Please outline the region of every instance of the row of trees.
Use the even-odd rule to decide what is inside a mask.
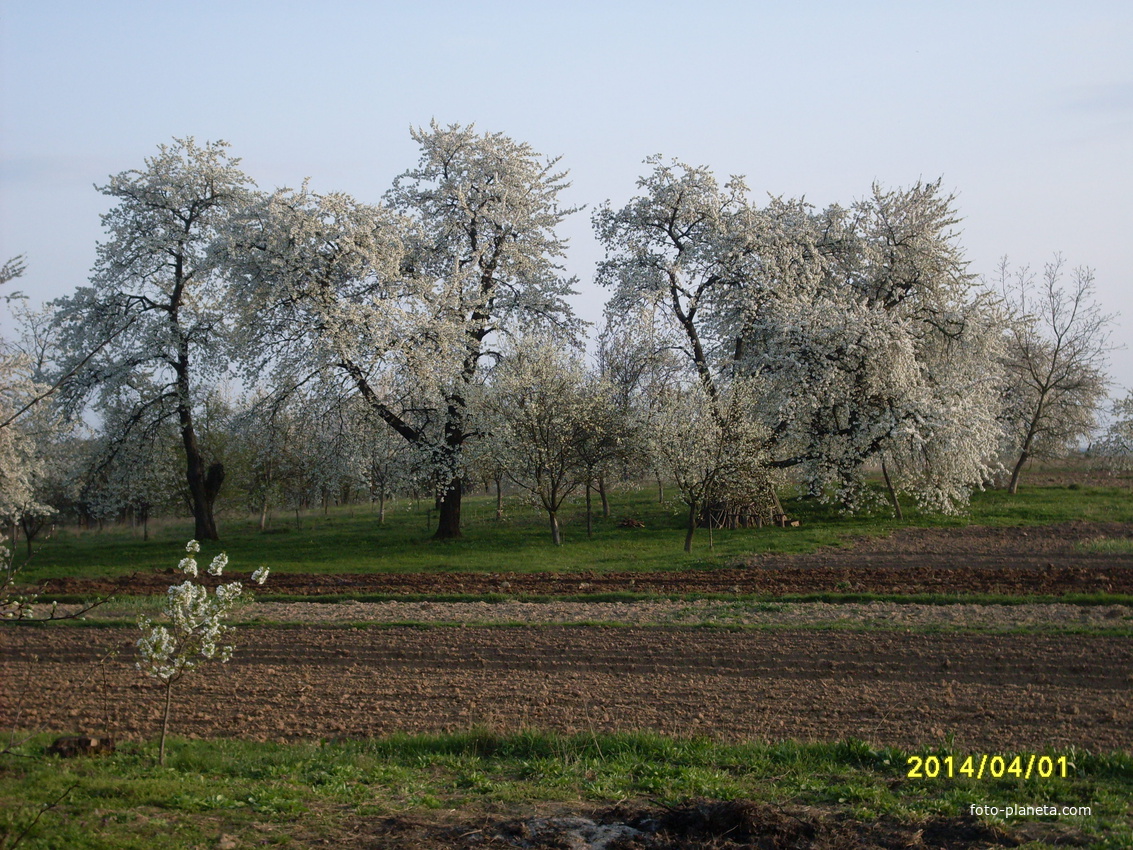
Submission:
[[[1006,464],[1013,492],[1028,458],[1057,454],[1090,432],[1104,393],[1109,320],[1094,303],[1092,274],[1054,261],[1039,275],[1004,264],[991,286],[970,274],[959,241],[954,200],[935,182],[892,191],[875,186],[864,200],[817,210],[799,199],[772,198],[760,207],[740,178],[720,184],[709,170],[651,157],[634,197],[621,208],[602,204],[592,218],[606,253],[596,278],[612,292],[593,368],[580,356],[583,328],[566,301],[574,283],[563,271],[566,177],[552,161],[504,135],[435,125],[412,132],[422,155],[376,206],[308,188],[260,191],[222,144],[175,140],[137,170],[116,175],[100,190],[114,200],[90,282],[40,314],[26,313],[18,350],[4,351],[2,510],[8,519],[45,513],[27,482],[48,455],[36,449],[65,422],[98,421],[98,436],[79,440],[104,501],[143,514],[168,497],[176,463],[199,540],[218,537],[213,508],[222,487],[237,488],[263,512],[337,480],[380,500],[402,487],[428,488],[439,501],[438,538],[459,536],[461,496],[472,477],[509,478],[543,506],[558,543],[557,510],[577,487],[604,494],[608,476],[650,470],[675,482],[689,507],[689,540],[700,517],[734,524],[781,515],[776,489],[788,478],[853,510],[869,501],[869,477],[880,471],[895,511],[906,497],[934,510],[956,511]],[[236,483],[221,442],[248,442]],[[216,401],[233,381],[244,389],[243,401],[225,409]],[[175,437],[179,459],[162,450]]]

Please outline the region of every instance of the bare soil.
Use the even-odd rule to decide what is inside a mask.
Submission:
[[[842,603],[699,599],[610,602],[600,601],[475,601],[459,602],[403,601],[361,602],[354,600],[282,602],[255,602],[235,612],[230,622],[241,624],[395,625],[422,624],[451,625],[597,625],[757,627],[891,629],[1049,632],[1083,634],[1103,632],[1129,634],[1133,629],[1133,605],[1086,605],[1063,603],[976,604],[972,603],[930,604],[888,601]],[[102,623],[135,623],[139,607],[120,600],[90,609],[81,604],[32,605],[34,618],[79,616]]]
[[[292,740],[461,730],[477,724],[503,732],[533,727],[571,732],[648,729],[671,735],[704,734],[723,739],[837,740],[849,737],[912,749],[954,738],[957,745],[975,752],[1070,747],[1133,751],[1133,639],[1101,636],[1068,639],[1056,636],[817,631],[740,632],[681,628],[573,627],[242,628],[236,657],[227,668],[215,665],[175,692],[176,731],[191,736]],[[157,732],[161,695],[133,668],[135,629],[16,626],[0,630],[0,672],[7,696],[0,708],[0,725],[115,734],[120,738],[151,737]]]
[[[1096,553],[1082,550],[1080,542],[1100,538],[1133,538],[1133,523],[1071,522],[1048,526],[1018,527],[970,527],[947,529],[902,529],[885,538],[866,538],[849,547],[832,547],[807,555],[757,555],[744,564],[732,568],[652,572],[343,574],[339,575],[272,574],[272,594],[359,596],[369,594],[412,595],[477,594],[534,595],[585,595],[616,592],[661,593],[724,593],[778,595],[830,592],[902,594],[927,593],[989,593],[1013,595],[1060,595],[1086,593],[1133,594],[1133,553]],[[53,579],[43,588],[50,593],[87,595],[164,593],[173,570],[113,579]]]

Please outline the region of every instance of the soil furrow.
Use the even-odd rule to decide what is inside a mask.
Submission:
[[[850,736],[907,747],[933,745],[954,734],[958,746],[996,750],[1072,746],[1133,750],[1133,638],[1094,637],[1068,640],[1041,636],[832,632],[711,632],[706,630],[572,627],[335,629],[304,627],[283,629],[241,628],[237,656],[229,666],[204,669],[175,691],[176,732],[189,735],[293,739],[461,729],[477,723],[502,730],[537,726],[565,731],[650,729],[674,734],[827,740]],[[44,728],[60,731],[102,731],[108,714],[120,737],[153,736],[161,704],[157,690],[134,670],[132,629],[14,628],[1,633],[6,698],[0,709],[0,724]],[[119,656],[98,666],[96,660],[114,648]]]

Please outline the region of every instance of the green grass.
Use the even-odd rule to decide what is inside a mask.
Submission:
[[[220,517],[221,542],[202,544],[202,560],[226,550],[234,571],[247,572],[264,563],[277,572],[343,573],[456,572],[590,572],[708,568],[735,563],[755,553],[805,553],[824,546],[845,545],[862,536],[884,535],[901,526],[1024,525],[1076,520],[1133,521],[1133,502],[1127,490],[1116,488],[1027,488],[1012,498],[1002,491],[976,492],[969,515],[957,517],[911,513],[904,522],[895,521],[883,507],[873,515],[845,516],[832,507],[807,499],[786,500],[786,510],[801,522],[801,527],[714,531],[711,551],[707,531],[698,529],[691,556],[682,551],[684,508],[678,503],[659,504],[653,490],[613,492],[613,517],[596,519],[594,539],[586,538],[580,504],[563,511],[565,546],[552,547],[543,514],[519,501],[508,502],[508,520],[496,522],[493,500],[485,496],[465,498],[463,539],[448,542],[431,540],[433,513],[424,505],[402,500],[395,503],[381,526],[368,507],[340,508],[304,515],[297,529],[292,517],[277,516],[268,533],[261,533],[253,520],[243,517]],[[188,520],[167,520],[153,525],[149,542],[129,528],[109,527],[102,531],[61,530],[43,542],[22,576],[29,582],[60,576],[119,576],[175,566],[193,529]],[[645,529],[618,527],[623,517],[644,521]]]
[[[62,761],[41,755],[46,739],[36,738],[21,747],[21,756],[0,756],[0,838],[21,833],[42,806],[69,791],[60,804],[46,813],[20,846],[30,848],[180,848],[215,846],[220,835],[236,836],[241,846],[303,846],[343,837],[364,820],[396,814],[427,821],[429,810],[454,810],[469,823],[485,813],[515,811],[546,802],[576,807],[646,799],[666,804],[695,798],[736,799],[826,807],[866,820],[886,815],[905,820],[967,814],[970,805],[1045,803],[1093,806],[1092,817],[1072,821],[1100,847],[1130,846],[1133,841],[1133,759],[1128,754],[1046,753],[1067,756],[1074,767],[1067,778],[917,780],[906,777],[908,753],[852,741],[831,744],[773,743],[723,743],[704,738],[678,739],[649,734],[559,735],[534,731],[505,735],[475,730],[464,734],[392,737],[370,740],[285,744],[173,740],[166,767],[155,766],[155,745],[128,745],[110,756]]]
[[[1098,538],[1092,540],[1084,541],[1078,545],[1080,549],[1087,552],[1106,554],[1133,554],[1133,538]]]

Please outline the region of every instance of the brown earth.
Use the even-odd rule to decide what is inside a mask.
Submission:
[[[757,555],[741,566],[719,569],[648,572],[518,573],[436,573],[317,575],[275,573],[271,580],[271,593],[300,595],[435,594],[577,595],[616,592],[665,593],[735,593],[774,595],[837,592],[902,594],[921,593],[974,593],[1063,595],[1077,593],[1133,594],[1133,553],[1096,553],[1081,550],[1079,543],[1096,538],[1133,538],[1133,523],[1072,522],[1048,526],[933,529],[905,528],[885,538],[867,538],[850,547],[824,549],[808,555]],[[164,593],[174,572],[170,570],[115,579],[52,579],[44,588],[48,593],[88,595]]]
[[[736,632],[698,629],[550,626],[494,628],[240,628],[240,647],[231,665],[204,668],[175,692],[175,730],[180,735],[286,740],[462,730],[478,724],[501,732],[533,727],[573,732],[647,729],[670,735],[704,734],[723,739],[836,740],[852,736],[881,745],[920,748],[954,737],[957,746],[976,753],[1070,747],[1133,751],[1133,639],[1102,636],[1069,639],[1051,636],[808,631]],[[135,630],[14,626],[0,630],[0,672],[7,696],[0,708],[0,725],[115,734],[121,738],[152,737],[158,730],[161,694],[133,668]],[[98,664],[112,650],[119,656]]]

